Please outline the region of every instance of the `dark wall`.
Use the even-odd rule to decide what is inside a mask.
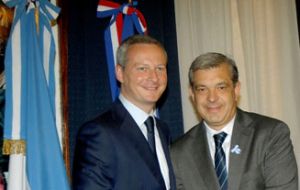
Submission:
[[[104,42],[104,30],[109,22],[109,18],[105,19],[96,18],[96,12],[98,0],[76,0],[69,3],[68,52],[68,102],[70,145],[71,165],[74,151],[75,141],[76,135],[79,128],[84,122],[94,117],[100,113],[112,102],[111,98],[106,61]],[[175,24],[174,5],[173,0],[140,0],[137,7],[143,14],[147,22],[149,35],[154,37],[163,43],[167,51],[169,59],[168,62],[168,87],[161,102],[160,117],[169,124],[172,137],[174,139],[183,134],[183,126],[178,61]],[[113,1],[116,2],[128,2],[126,1]]]

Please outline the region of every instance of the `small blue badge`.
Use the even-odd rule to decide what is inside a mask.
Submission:
[[[238,154],[242,153],[241,152],[241,148],[240,150],[239,145],[235,145],[231,150],[231,153]]]

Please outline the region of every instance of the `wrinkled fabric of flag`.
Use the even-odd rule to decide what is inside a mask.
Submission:
[[[5,60],[6,92],[5,118],[4,125],[4,145],[3,150],[5,154],[10,154],[8,189],[15,190],[23,189],[40,190],[66,190],[70,189],[56,128],[55,111],[55,80],[54,69],[55,45],[51,26],[51,22],[57,18],[60,9],[46,0],[2,0],[6,5],[15,8],[15,15],[6,49]]]
[[[104,33],[106,54],[107,62],[108,66],[111,91],[112,100],[114,100],[118,97],[119,93],[119,89],[117,83],[115,75],[116,55],[117,49],[122,41],[131,36],[137,33],[140,34],[146,34],[147,30],[147,26],[144,17],[141,12],[134,7],[137,3],[136,2],[125,4],[122,5],[111,1],[104,0],[100,0],[98,4],[97,11],[97,17],[102,18],[111,17],[109,25],[106,29]]]

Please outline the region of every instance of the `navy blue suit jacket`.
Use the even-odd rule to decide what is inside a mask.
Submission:
[[[74,160],[73,181],[73,189],[98,190],[107,190],[111,189],[118,190],[164,190],[165,186],[164,181],[160,172],[160,168],[149,146],[147,141],[132,117],[118,99],[108,110],[95,119],[82,126],[77,137],[77,141]],[[169,141],[167,125],[157,118],[157,128],[159,132],[169,169],[171,190],[175,190],[175,179],[168,149]]]

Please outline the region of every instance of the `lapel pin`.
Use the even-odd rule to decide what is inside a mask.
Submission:
[[[241,148],[240,150],[239,145],[235,145],[231,150],[231,153],[238,154],[242,153],[241,152]]]

